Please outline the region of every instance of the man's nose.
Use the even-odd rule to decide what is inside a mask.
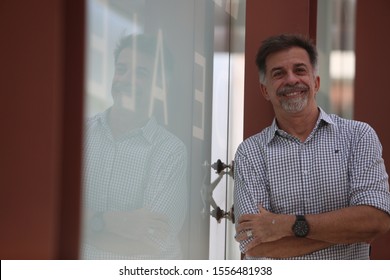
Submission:
[[[299,77],[292,71],[288,71],[285,77],[285,80],[287,84],[289,84],[293,85],[299,82]]]

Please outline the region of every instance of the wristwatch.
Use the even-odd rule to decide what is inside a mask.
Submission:
[[[105,223],[103,219],[103,212],[96,212],[92,218],[91,221],[91,227],[94,232],[102,232],[105,226]]]
[[[292,228],[292,230],[295,236],[298,237],[305,237],[308,235],[309,231],[309,226],[304,216],[305,215],[296,215],[296,220]]]

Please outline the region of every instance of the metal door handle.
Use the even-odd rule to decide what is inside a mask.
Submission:
[[[228,168],[231,169],[226,173],[225,171],[225,174],[229,174],[233,179],[234,177],[234,161],[229,165],[223,163],[219,158],[216,162],[211,165],[211,166],[215,171],[216,169],[216,173],[219,174],[223,171]]]
[[[211,183],[206,182],[208,177],[207,175],[209,171],[210,166],[207,162],[203,165],[205,169],[205,173],[203,181],[203,185],[201,190],[201,194],[204,206],[202,213],[210,212],[207,209],[207,202],[213,209],[209,214],[216,219],[219,224],[223,218],[230,220],[233,224],[235,223],[234,212],[234,204],[229,211],[225,211],[220,208],[216,203],[213,197],[213,192],[214,190],[225,174],[227,174],[234,178],[233,174],[234,170],[234,161],[229,165],[225,164],[219,159],[214,163],[210,167],[217,171],[216,172],[219,176]]]

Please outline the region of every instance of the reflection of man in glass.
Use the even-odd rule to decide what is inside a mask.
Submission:
[[[178,241],[178,234],[184,221],[186,210],[186,151],[183,143],[157,123],[155,117],[149,117],[149,108],[152,85],[153,76],[156,58],[156,39],[143,35],[131,35],[121,39],[115,51],[115,72],[112,85],[113,106],[107,110],[98,114],[89,120],[86,127],[85,176],[85,231],[82,258],[94,259],[172,259],[181,257]]]

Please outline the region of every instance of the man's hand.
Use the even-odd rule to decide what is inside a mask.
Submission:
[[[238,226],[236,228],[237,233],[236,238],[237,241],[242,241],[248,239],[250,241],[246,247],[246,251],[247,251],[263,243],[269,242],[276,241],[285,237],[294,235],[293,234],[291,229],[296,217],[292,215],[287,215],[275,214],[268,211],[259,205],[259,214],[245,214],[241,216],[238,222]]]
[[[169,226],[168,219],[160,214],[150,212],[149,210],[143,208],[128,212],[123,212],[119,211],[113,212],[103,212],[104,229],[100,232],[96,232],[89,230],[86,236],[87,243],[96,247],[102,250],[129,256],[142,254],[157,255],[161,252],[163,244],[167,238],[169,233]],[[90,212],[87,217],[91,219],[94,213]]]
[[[139,240],[147,236],[152,236],[157,238],[163,240],[167,238],[169,232],[169,228],[168,219],[161,215],[157,213],[153,213],[143,208],[130,212],[108,212],[104,213],[104,218],[106,225],[107,231],[121,236],[127,238],[135,240]]]

